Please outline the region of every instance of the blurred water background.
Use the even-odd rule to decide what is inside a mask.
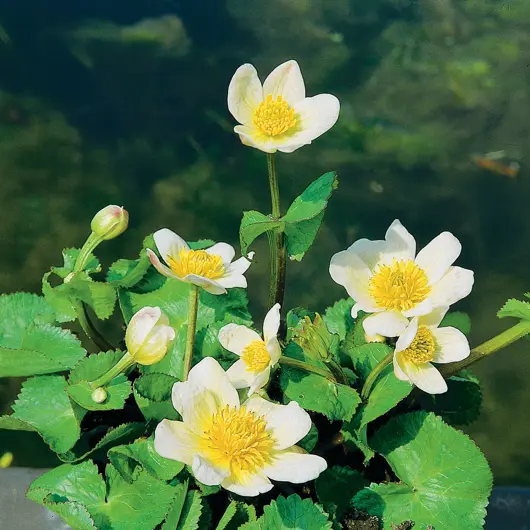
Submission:
[[[476,281],[472,295],[458,306],[472,315],[472,344],[478,344],[511,324],[495,317],[505,300],[529,290],[530,218],[528,211],[530,184],[530,3],[526,0],[248,0],[136,0],[122,1],[2,0],[0,12],[0,292],[40,291],[40,278],[51,264],[60,264],[61,248],[83,244],[92,215],[109,202],[126,206],[131,216],[130,231],[97,250],[106,264],[119,257],[135,257],[146,234],[166,225],[190,240],[207,237],[237,245],[241,210],[270,211],[264,153],[243,146],[231,131],[234,123],[226,107],[227,86],[234,71],[241,63],[252,62],[263,77],[278,64],[292,57],[300,63],[309,95],[331,91],[343,103],[339,122],[329,133],[296,153],[279,157],[278,166],[283,207],[314,179],[331,168],[339,172],[340,186],[332,200],[316,243],[302,263],[290,263],[286,304],[321,310],[345,294],[328,276],[329,258],[360,237],[381,238],[392,219],[399,218],[423,245],[443,230],[450,230],[464,243],[459,265],[474,269]],[[522,340],[474,369],[483,382],[484,408],[481,417],[466,429],[490,460],[498,485],[530,486],[529,411],[530,346]],[[0,436],[0,452],[13,451],[15,466],[53,466],[54,459],[35,435],[3,431]],[[259,263],[249,271],[249,295],[256,322],[265,313],[268,253],[264,239],[256,248]],[[0,379],[0,410],[7,412],[21,382]]]

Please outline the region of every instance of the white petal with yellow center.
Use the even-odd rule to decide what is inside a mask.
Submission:
[[[269,95],[275,100],[280,95],[291,107],[305,98],[305,87],[302,75],[298,63],[293,60],[289,60],[278,66],[268,75],[263,84],[263,90],[264,96]]]
[[[434,328],[432,331],[436,344],[434,355],[434,362],[439,363],[444,363],[457,362],[467,358],[470,354],[470,349],[468,341],[465,335],[458,329],[451,327]]]
[[[363,326],[365,333],[369,336],[383,335],[385,337],[394,337],[400,335],[406,328],[409,322],[407,318],[397,311],[389,311],[383,312],[375,313],[366,317],[363,321]]]
[[[158,454],[164,457],[182,462],[190,466],[196,453],[197,436],[187,428],[184,422],[164,419],[160,422],[156,428],[155,433],[154,447]]]
[[[261,83],[258,77],[256,69],[250,64],[244,64],[237,69],[230,83],[228,91],[228,107],[230,112],[239,123],[247,123],[251,122],[254,112],[263,99],[263,92]]]
[[[272,480],[281,481],[288,481],[292,483],[305,483],[318,477],[327,467],[326,460],[319,456],[306,454],[301,448],[296,446],[292,448],[275,454],[270,464],[265,467],[264,471]]]

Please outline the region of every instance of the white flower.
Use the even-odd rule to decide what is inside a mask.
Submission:
[[[166,315],[162,313],[159,307],[144,307],[134,314],[127,327],[125,339],[127,350],[135,362],[144,365],[150,365],[160,361],[164,357],[167,352],[169,344],[175,337],[175,330],[169,326],[169,321]]]
[[[295,444],[307,434],[311,427],[311,417],[294,401],[285,406],[272,403],[254,394],[241,406],[237,391],[216,359],[206,357],[192,368],[186,382],[175,383],[172,396],[174,406],[181,416],[183,421],[164,420],[156,427],[154,445],[156,450],[161,456],[179,461],[192,466],[192,471],[197,480],[207,485],[219,485],[228,490],[243,496],[254,496],[269,491],[273,486],[269,479],[297,483],[303,483],[316,478],[327,466],[326,461],[319,456],[307,454]]]
[[[393,360],[394,372],[397,378],[404,381],[408,381],[427,393],[434,394],[447,392],[447,385],[442,375],[430,362],[447,363],[460,361],[469,356],[470,352],[469,344],[464,334],[456,328],[450,327],[438,327],[448,308],[439,308],[431,314],[413,318],[407,327],[399,337],[396,344]]]
[[[244,274],[250,266],[254,252],[248,253],[248,258],[242,257],[232,263],[235,252],[234,248],[226,243],[218,243],[205,250],[192,250],[182,238],[167,228],[156,231],[153,236],[158,250],[167,266],[163,264],[151,249],[147,249],[148,257],[155,268],[163,275],[172,278],[201,287],[206,291],[215,295],[225,294],[228,288],[239,287],[247,288],[247,282]]]
[[[240,137],[243,144],[254,147],[268,153],[279,151],[290,153],[302,146],[308,144],[331,128],[338,119],[340,107],[339,101],[334,95],[322,94],[306,99],[304,82],[297,61],[290,60],[275,68],[269,75],[262,86],[254,66],[250,64],[244,64],[237,69],[230,83],[228,93],[228,109],[240,124],[233,129]]]
[[[363,322],[365,332],[371,336],[378,334],[390,337],[400,335],[408,324],[408,318],[425,315],[440,307],[447,307],[468,295],[473,287],[473,271],[452,265],[461,252],[461,245],[457,238],[448,232],[444,232],[435,238],[416,255],[416,243],[413,237],[396,219],[387,230],[384,241],[361,239],[353,243],[347,250],[337,253],[331,258],[330,273],[334,281],[345,287],[348,293],[356,302],[352,309],[352,317],[356,317],[359,310],[375,314],[367,317]]]
[[[218,336],[219,341],[224,348],[241,357],[228,369],[227,374],[236,389],[249,388],[248,395],[252,395],[256,390],[262,388],[268,381],[271,369],[278,361],[281,355],[280,346],[277,337],[280,321],[280,304],[276,303],[269,311],[264,319],[263,330],[263,339],[254,331],[243,325],[229,324],[220,329]]]

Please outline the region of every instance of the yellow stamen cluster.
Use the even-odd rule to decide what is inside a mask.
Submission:
[[[264,134],[272,137],[280,135],[284,133],[295,126],[297,121],[295,115],[294,108],[291,108],[287,102],[279,94],[275,101],[270,93],[259,105],[255,111],[253,119],[254,125]]]
[[[263,340],[255,340],[246,346],[243,351],[241,357],[245,364],[248,371],[255,373],[260,373],[270,364],[270,355]]]
[[[168,264],[174,273],[181,278],[191,274],[211,279],[215,279],[221,277],[224,272],[224,267],[223,262],[220,256],[207,253],[205,250],[199,250],[181,249],[177,257],[168,256],[167,260]]]
[[[200,444],[205,456],[216,466],[229,470],[233,477],[244,481],[245,477],[254,473],[265,466],[270,461],[274,442],[266,429],[267,425],[262,417],[256,417],[254,413],[247,411],[245,407],[238,409],[227,406],[213,415],[211,422],[206,428]]]
[[[416,364],[423,364],[432,361],[434,357],[435,345],[435,340],[431,331],[427,326],[419,326],[418,330],[415,337],[409,347],[401,352],[401,354],[406,361]]]
[[[430,291],[430,287],[428,283],[428,279],[424,271],[412,260],[398,260],[394,259],[391,265],[380,265],[378,269],[369,281],[369,291],[378,306],[390,310],[405,311],[410,309],[426,299]]]

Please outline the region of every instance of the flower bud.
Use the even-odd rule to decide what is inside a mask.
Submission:
[[[98,387],[92,392],[91,397],[94,402],[99,404],[104,402],[107,398],[107,391],[102,387]]]
[[[128,212],[122,207],[114,205],[109,205],[98,212],[93,218],[91,224],[92,231],[103,240],[109,240],[118,236],[126,230],[128,226],[129,216]]]
[[[144,365],[150,365],[160,361],[166,355],[169,344],[175,337],[175,332],[173,328],[169,326],[169,320],[161,311],[159,307],[144,307],[133,316],[127,328],[125,340],[128,352],[135,362]]]
[[[329,332],[323,320],[317,312],[312,322],[307,315],[300,321],[294,331],[293,341],[299,345],[310,358],[321,361],[326,362],[330,361],[333,352],[336,348],[338,344],[338,336]]]

